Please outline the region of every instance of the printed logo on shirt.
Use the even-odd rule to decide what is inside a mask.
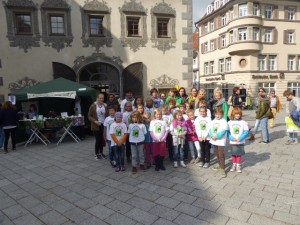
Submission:
[[[137,137],[139,136],[139,127],[135,126],[134,128],[133,126],[132,132],[132,136]]]
[[[212,132],[215,136],[218,132],[219,127],[220,129],[220,124],[218,123],[214,123],[212,128]]]
[[[116,127],[115,130],[115,134],[118,138],[119,137],[122,135],[122,127]]]
[[[204,131],[205,129],[206,131],[206,123],[200,123],[200,130]]]
[[[155,133],[159,133],[158,134],[162,132],[162,127],[159,123],[159,125],[156,125],[155,128]]]
[[[178,132],[176,133],[181,133],[182,131],[182,127],[181,126],[177,126],[176,131]]]
[[[233,130],[233,135],[239,135],[241,130],[241,126],[238,124],[234,124],[232,128]]]

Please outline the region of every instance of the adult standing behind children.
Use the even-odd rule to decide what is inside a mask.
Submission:
[[[229,107],[228,114],[228,116],[229,118],[234,107],[241,107],[242,105],[242,100],[240,96],[240,88],[238,87],[234,87],[233,89],[233,93],[229,98],[227,102]]]
[[[275,93],[275,90],[272,90],[270,93],[270,106],[273,114],[273,118],[269,119],[269,127],[272,128],[274,127],[276,114],[283,108],[279,98]]]
[[[223,118],[226,120],[228,120],[228,105],[223,96],[223,94],[221,90],[220,89],[216,89],[214,94],[215,96],[216,101],[213,105],[213,111],[211,112],[212,114],[212,115],[216,113],[214,113],[217,108],[221,108],[223,111]]]
[[[97,98],[96,102],[93,103],[90,107],[88,113],[88,118],[91,123],[91,131],[93,132],[95,139],[95,159],[98,160],[106,157],[103,153],[103,149],[105,141],[104,140],[103,132],[104,128],[103,124],[105,119],[106,109],[106,105],[104,102],[104,94],[100,93]]]
[[[9,137],[11,137],[12,145],[12,150],[16,150],[16,130],[18,119],[17,111],[15,107],[10,101],[7,101],[3,104],[2,109],[0,112],[0,126],[2,126],[4,131],[5,136],[4,145],[4,153],[8,153],[8,145]]]
[[[197,92],[198,92],[196,88],[194,86],[191,90],[190,94],[187,99],[187,102],[190,103],[190,108],[193,109],[195,108],[195,103],[197,96]]]
[[[125,99],[122,100],[121,104],[120,108],[121,106],[121,112],[123,113],[125,109],[125,105],[127,102],[131,102],[133,106],[135,100],[133,96],[133,91],[131,89],[127,89],[125,92]]]

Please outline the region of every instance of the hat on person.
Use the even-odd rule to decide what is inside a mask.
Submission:
[[[121,112],[116,112],[114,118],[123,118],[123,116]]]

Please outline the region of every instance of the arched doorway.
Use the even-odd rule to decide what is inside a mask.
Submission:
[[[79,77],[79,82],[86,85],[94,88],[100,92],[105,94],[105,96],[108,94],[114,94],[118,97],[120,97],[121,89],[121,82],[119,72],[116,67],[108,63],[102,62],[94,62],[89,64],[88,64],[80,69],[78,79]]]

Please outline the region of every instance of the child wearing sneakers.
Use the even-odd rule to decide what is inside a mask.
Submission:
[[[231,172],[235,172],[241,173],[241,165],[240,167],[242,155],[246,154],[245,153],[244,148],[245,140],[249,133],[248,123],[242,120],[242,116],[242,110],[238,107],[234,107],[232,110],[231,115],[229,115],[231,120],[228,123],[229,129],[228,133],[228,137],[230,141],[231,148],[232,162],[232,166],[230,170]]]
[[[141,122],[143,122],[142,115],[138,112],[136,111],[131,114],[131,119],[132,123],[130,124],[128,129],[129,137],[129,141],[131,145],[131,150],[132,168],[132,172],[134,175],[137,171],[137,166],[138,162],[140,164],[140,168],[142,171],[146,171],[145,168],[144,163],[145,159],[144,152],[144,146],[145,134],[147,133],[145,125]]]
[[[195,122],[194,110],[192,109],[188,109],[190,110],[187,110],[188,119],[186,120],[187,128],[187,139],[188,145],[190,152],[191,158],[192,158],[190,162],[191,164],[195,164],[200,162],[201,155],[200,150],[200,145],[196,131]],[[195,148],[197,153],[195,156]]]
[[[116,166],[116,163],[113,151],[111,145],[111,141],[110,128],[111,124],[115,121],[114,115],[115,117],[116,110],[115,106],[112,105],[108,107],[108,110],[109,116],[105,118],[103,125],[104,125],[104,135],[106,140],[107,146],[108,144],[109,156],[110,162],[113,168],[114,167]]]
[[[211,139],[210,142],[214,147],[216,157],[217,155],[217,160],[218,164],[216,164],[213,168],[214,170],[218,170],[223,178],[227,176],[225,170],[225,152],[224,154],[226,144],[228,125],[227,120],[223,118],[224,116],[224,112],[222,108],[220,107],[216,107],[214,112],[215,116],[214,120],[211,123],[211,125],[209,131],[209,135]]]
[[[150,126],[149,128],[150,134],[153,140],[153,145],[152,143],[153,150],[153,154],[155,161],[155,171],[164,170],[166,170],[163,164],[164,157],[166,156],[166,143],[165,143],[168,132],[168,127],[165,121],[162,120],[162,111],[159,109],[155,109],[154,112],[154,119],[150,122]]]
[[[128,130],[129,125],[131,122],[131,114],[133,111],[133,104],[129,101],[125,103],[125,109],[123,113],[123,120],[122,120],[126,125]],[[131,162],[130,157],[131,159],[131,152],[129,140],[127,137],[126,144],[126,155],[127,163],[129,163]]]
[[[116,114],[115,112],[115,122],[111,124],[110,130],[110,134],[112,139],[111,142],[111,146],[114,152],[114,153],[116,160],[116,172],[123,171],[125,171],[124,160],[125,145],[127,137],[128,137],[127,127],[125,123],[123,122],[122,121],[123,116],[121,112],[117,112]]]
[[[211,123],[211,117],[207,115],[207,110],[206,106],[200,106],[200,110],[199,111],[200,115],[196,118],[195,122],[196,132],[200,143],[202,160],[199,165],[200,167],[207,168],[210,166],[210,149],[211,147],[209,135],[209,130]]]
[[[180,165],[185,168],[186,166],[183,160],[184,155],[183,148],[184,150],[185,138],[187,131],[187,126],[185,120],[184,120],[182,111],[178,110],[177,109],[174,113],[174,119],[170,127],[170,133],[172,134],[173,140],[173,154],[174,168],[178,168],[178,160],[180,161]]]

